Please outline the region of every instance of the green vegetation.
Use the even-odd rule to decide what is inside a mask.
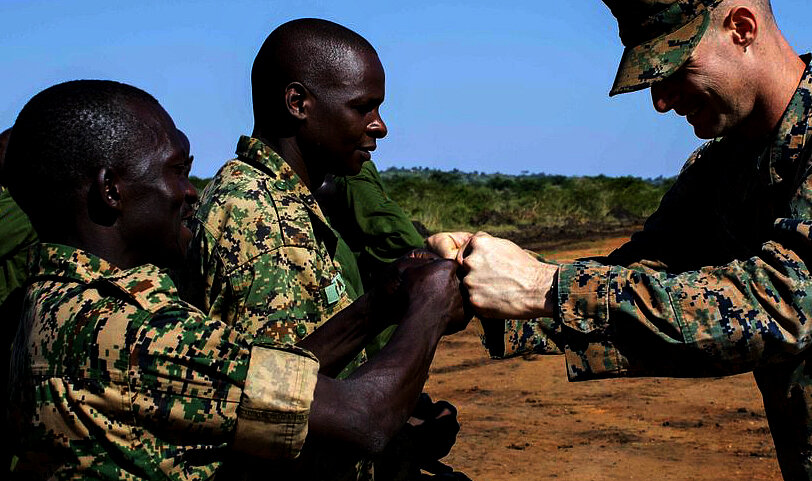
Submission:
[[[200,193],[211,180],[211,178],[202,178],[195,176],[189,176],[190,181]]]
[[[533,227],[558,228],[568,230],[579,225],[602,229],[638,225],[655,210],[662,196],[674,182],[673,178],[644,179],[633,177],[573,177],[539,174],[514,175],[467,173],[455,170],[448,172],[424,168],[410,169],[390,168],[380,173],[388,191],[412,218],[421,223],[431,232],[446,230],[484,230],[503,235]]]
[[[655,210],[665,192],[673,185],[674,178],[643,179],[629,176],[619,177],[596,176],[588,177],[571,177],[558,175],[530,174],[516,175],[469,173],[454,170],[450,172],[424,168],[389,168],[380,173],[389,195],[397,201],[411,218],[424,226],[428,232],[455,230],[477,231],[483,230],[519,241],[541,238],[569,237],[574,231],[587,235],[637,226]],[[191,181],[200,191],[209,180],[192,176]]]

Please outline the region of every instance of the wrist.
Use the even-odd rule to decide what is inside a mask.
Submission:
[[[550,264],[541,263],[538,274],[536,278],[535,293],[533,297],[533,317],[552,317],[556,311],[557,301],[557,292],[558,266]]]

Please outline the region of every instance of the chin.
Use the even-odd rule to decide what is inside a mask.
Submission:
[[[703,125],[693,125],[695,136],[699,138],[699,139],[708,140],[716,138],[724,134],[723,129],[718,125],[714,125],[710,127]]]
[[[340,175],[352,176],[357,175],[362,170],[363,161],[354,159],[349,162],[343,165],[343,171]]]

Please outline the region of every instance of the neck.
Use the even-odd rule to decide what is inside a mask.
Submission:
[[[777,127],[795,93],[806,68],[805,64],[782,37],[778,35],[779,41],[775,42],[772,51],[764,52],[757,61],[762,67],[762,74],[758,83],[753,86],[756,91],[762,93],[756,97],[753,110],[748,119],[734,135],[743,139],[749,139],[753,141],[759,141],[769,137]]]
[[[251,135],[260,140],[275,151],[294,171],[300,178],[307,188],[312,192],[321,185],[324,179],[324,174],[312,171],[308,167],[301,149],[296,137],[279,137],[265,134],[262,128],[256,127]]]

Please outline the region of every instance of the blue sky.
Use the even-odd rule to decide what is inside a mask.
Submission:
[[[193,174],[210,177],[233,152],[238,136],[251,131],[250,67],[257,49],[274,26],[297,17],[321,17],[344,24],[366,37],[377,48],[387,73],[387,97],[382,110],[390,135],[379,143],[374,159],[380,168],[417,166],[472,171],[519,173],[523,171],[571,175],[632,175],[650,177],[675,175],[690,152],[700,143],[682,118],[653,111],[647,91],[607,98],[621,52],[615,20],[600,0],[528,1],[443,1],[379,2],[298,0],[294,2],[260,1],[32,1],[0,0],[1,127],[10,126],[27,99],[42,89],[58,82],[80,78],[105,78],[131,83],[155,95],[190,138],[196,161]],[[808,35],[809,0],[773,1],[778,21],[791,44],[800,53],[812,50],[812,36]]]

